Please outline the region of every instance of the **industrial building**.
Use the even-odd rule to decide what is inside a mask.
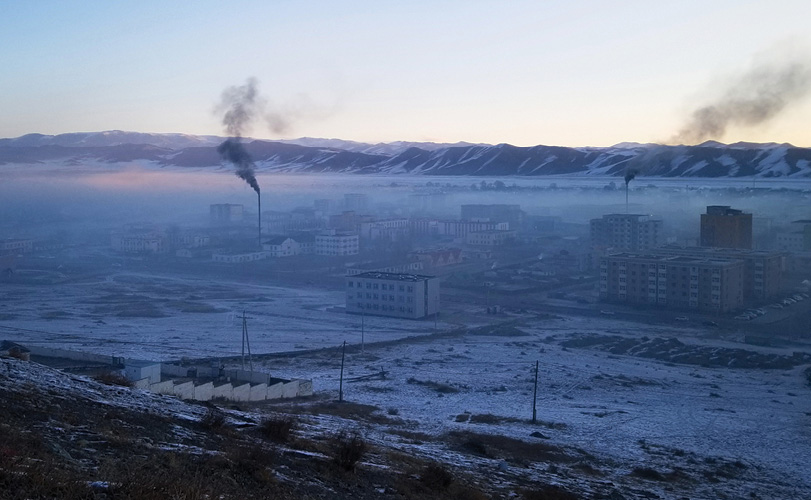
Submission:
[[[733,209],[729,206],[706,206],[706,214],[701,214],[700,239],[700,247],[714,247],[748,249],[752,249],[752,214]]]
[[[439,313],[439,278],[421,275],[377,272],[368,272],[346,277],[346,311],[350,313],[388,316],[402,318],[419,319]]]
[[[600,258],[600,298],[605,301],[660,306],[675,309],[690,309],[708,312],[728,312],[742,307],[744,299],[744,281],[745,263],[740,260],[630,253],[621,253]]]

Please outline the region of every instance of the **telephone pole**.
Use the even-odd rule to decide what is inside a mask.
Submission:
[[[534,389],[533,400],[532,423],[535,424],[537,420],[537,411],[536,407],[537,399],[538,374],[539,368],[539,361],[536,360],[535,374]]]
[[[241,363],[241,369],[244,370],[245,368],[245,356],[246,344],[248,353],[249,367],[251,372],[253,371],[252,360],[247,325],[247,319],[249,319],[246,315],[243,309],[243,314],[238,318],[242,318],[242,340]]]
[[[340,372],[339,395],[339,402],[343,402],[343,390],[342,392],[343,378],[344,366],[345,354],[346,340],[343,343],[342,351],[341,368]]]

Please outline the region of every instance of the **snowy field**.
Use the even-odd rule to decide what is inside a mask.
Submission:
[[[120,273],[78,283],[33,286],[8,284],[0,288],[0,331],[3,337],[48,346],[91,350],[98,353],[156,360],[236,356],[242,350],[242,313],[247,312],[250,348],[254,354],[338,346],[345,340],[350,343],[361,343],[361,322],[370,336],[364,340],[377,342],[433,333],[435,323],[348,315],[343,312],[345,293],[311,289],[297,289],[185,278],[160,277],[149,274]],[[450,327],[440,320],[436,328],[445,329]]]
[[[240,353],[241,323],[237,316],[247,310],[255,366],[277,376],[311,378],[320,397],[337,398],[341,352],[337,349],[263,358],[260,354],[336,347],[348,340],[344,389],[345,399],[393,412],[421,432],[437,435],[460,429],[524,439],[539,429],[548,444],[580,448],[611,465],[627,469],[655,464],[650,448],[665,450],[660,468],[673,467],[673,460],[681,460],[686,471],[694,457],[740,463],[784,488],[790,485],[811,494],[807,462],[811,452],[811,399],[800,366],[784,370],[712,368],[613,354],[597,348],[563,347],[562,342],[587,334],[679,339],[684,343],[791,355],[790,351],[747,346],[717,338],[707,339],[701,330],[684,327],[648,326],[608,319],[564,317],[543,320],[530,314],[490,321],[511,320],[509,326],[451,334],[458,325],[439,322],[434,336],[434,322],[365,317],[366,349],[360,353],[360,318],[342,313],[343,293],[121,273],[96,280],[52,286],[9,285],[0,290],[0,331],[5,339],[147,359],[175,359],[183,357],[232,356]],[[539,362],[537,417],[541,426],[531,426],[535,361]],[[386,379],[352,380],[385,371]]]

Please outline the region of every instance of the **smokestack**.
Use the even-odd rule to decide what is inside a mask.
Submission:
[[[630,181],[634,179],[638,172],[633,169],[627,169],[624,178],[625,183],[626,199],[626,214],[630,213],[629,212],[629,200],[628,202],[629,185]]]
[[[258,242],[259,250],[262,250],[261,231],[261,195],[260,188],[256,179],[253,160],[241,142],[241,138],[244,131],[261,111],[263,104],[257,90],[257,81],[250,77],[243,86],[230,87],[223,92],[221,102],[217,107],[218,111],[223,112],[222,122],[231,137],[218,146],[217,150],[221,157],[235,166],[235,174],[242,179],[257,193],[258,201]]]
[[[257,192],[258,204],[258,243],[260,252],[263,248],[262,243],[262,235],[261,237],[262,232],[261,221],[261,196],[259,192]]]

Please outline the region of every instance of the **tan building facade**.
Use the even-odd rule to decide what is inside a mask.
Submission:
[[[600,297],[603,301],[652,305],[674,309],[689,309],[710,312],[728,312],[742,307],[744,298],[744,262],[737,260],[720,260],[682,256],[623,253],[602,257],[600,261]]]

